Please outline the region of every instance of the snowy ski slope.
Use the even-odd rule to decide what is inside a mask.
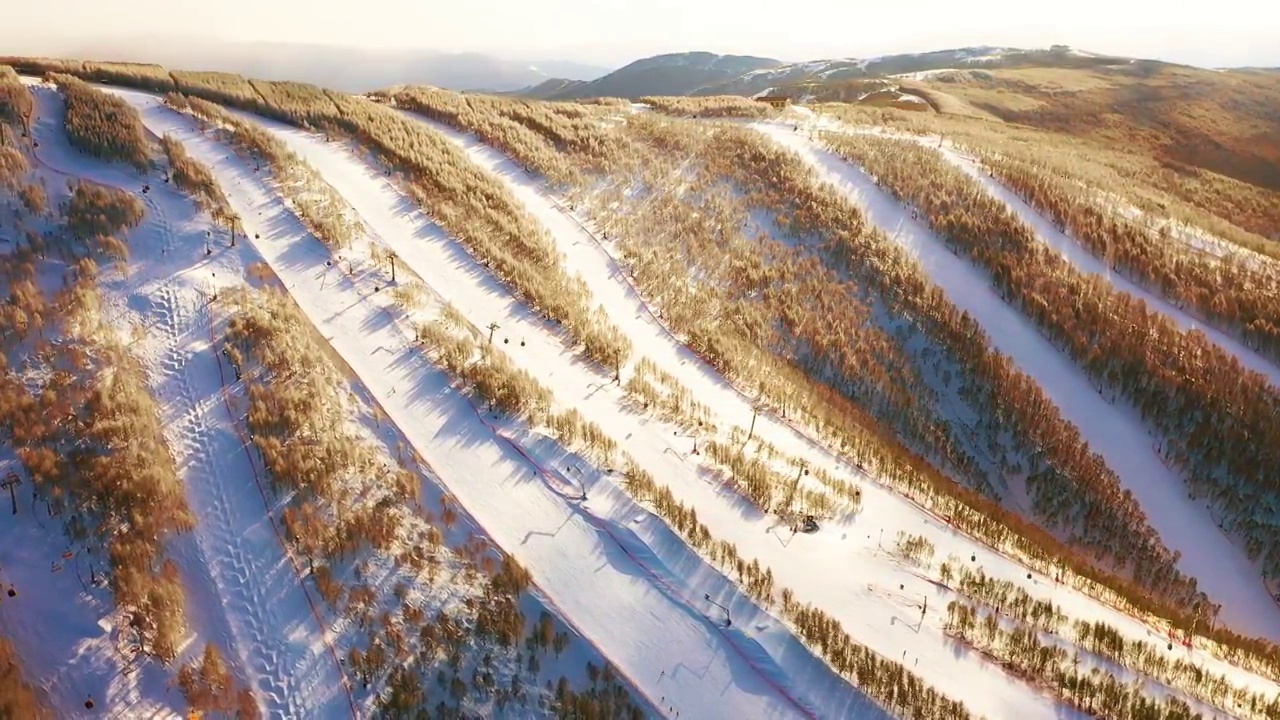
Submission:
[[[325,649],[323,632],[304,604],[305,592],[263,526],[264,507],[252,486],[252,469],[218,400],[215,356],[204,338],[210,333],[203,297],[215,283],[230,282],[261,256],[402,434],[494,541],[532,572],[544,600],[614,665],[659,715],[684,718],[881,717],[884,713],[803,646],[783,624],[688,547],[661,519],[635,503],[615,478],[519,423],[481,414],[411,342],[408,313],[372,286],[375,280],[325,267],[330,252],[306,231],[270,182],[153,95],[110,88],[137,108],[154,134],[174,133],[191,154],[212,169],[251,236],[241,254],[219,251],[210,259],[171,252],[175,245],[197,246],[203,229],[186,199],[153,183],[146,226],[133,253],[147,259],[128,287],[110,288],[122,313],[151,322],[153,339],[142,349],[198,519],[195,536],[176,549],[190,595],[205,595],[188,609],[197,636],[217,640],[237,662],[272,717],[344,717],[349,713],[340,673]],[[886,552],[899,530],[927,536],[939,549],[937,561],[953,555],[1036,596],[1050,598],[1072,618],[1107,621],[1128,636],[1157,643],[1163,651],[1162,632],[1037,574],[956,532],[943,521],[894,494],[771,414],[760,414],[755,432],[783,452],[856,481],[864,492],[862,514],[828,521],[816,536],[778,534],[775,519],[750,506],[714,476],[675,426],[630,410],[605,372],[579,358],[563,335],[522,304],[432,221],[355,147],[250,115],[323,174],[370,231],[354,250],[377,244],[395,251],[438,299],[450,301],[476,327],[495,321],[509,357],[550,389],[559,408],[576,407],[695,510],[714,535],[771,569],[780,586],[837,617],[854,638],[986,717],[1082,717],[942,633],[946,603],[955,596],[935,579]],[[679,343],[652,314],[605,245],[534,178],[476,139],[430,122],[479,166],[497,177],[550,234],[564,255],[568,274],[578,273],[637,352],[674,375],[706,405],[721,428],[744,426],[752,419],[750,400]],[[1138,456],[1128,473],[1154,471],[1134,449],[1150,447],[1136,419],[1103,402],[1075,370],[996,297],[997,306],[982,297],[989,286],[891,201],[878,200],[859,172],[775,125],[758,127],[820,168],[824,176],[866,207],[872,220],[918,250],[928,270],[963,309],[960,295],[978,297],[970,311],[1029,373],[1027,362],[1050,369],[1034,376],[1059,403],[1076,401],[1071,417],[1099,450],[1087,428],[1119,439],[1112,450]],[[1243,630],[1280,638],[1280,613],[1229,543],[1214,565],[1203,560],[1196,575]],[[142,180],[125,171],[92,166],[67,148],[57,149],[61,128],[41,128],[50,161],[78,174],[136,191]],[[1276,684],[1181,646],[1168,654],[1193,658],[1245,687],[1274,692]],[[1157,484],[1145,485],[1154,507],[1186,526],[1182,511]],[[1192,535],[1206,556],[1224,550],[1212,536]],[[726,628],[720,612],[702,596],[730,608],[734,624]],[[7,581],[6,555],[0,554],[0,582]]]
[[[1280,640],[1280,608],[1268,594],[1257,569],[1217,526],[1202,505],[1187,497],[1180,478],[1162,463],[1141,420],[1132,409],[1105,400],[1075,363],[1043,337],[1029,320],[1002,299],[978,267],[956,255],[919,220],[915,220],[865,173],[787,127],[774,123],[757,123],[752,126],[800,156],[822,179],[838,188],[867,213],[869,220],[914,254],[930,277],[957,307],[971,314],[987,332],[995,348],[1011,357],[1026,374],[1035,379],[1067,420],[1076,425],[1091,448],[1100,454],[1133,494],[1167,547],[1182,553],[1178,567],[1200,581],[1200,587],[1222,606],[1221,619],[1242,632]]]
[[[328,251],[304,230],[278,195],[222,145],[195,130],[193,121],[163,107],[157,98],[141,93],[112,89],[140,109],[147,127],[158,134],[171,132],[180,137],[192,155],[212,168],[242,219],[254,245],[334,348],[351,366],[417,450],[437,471],[446,485],[498,544],[520,559],[549,598],[586,639],[595,644],[652,705],[686,717],[791,717],[812,715],[817,703],[787,685],[804,687],[805,679],[786,677],[754,660],[745,642],[720,629],[719,619],[694,606],[675,589],[653,579],[655,571],[592,519],[591,511],[579,507],[561,485],[546,482],[515,446],[501,443],[465,398],[447,386],[445,375],[429,365],[389,306],[370,298],[374,290],[337,277],[322,288]]]
[[[403,228],[399,232],[382,230],[393,227],[387,214],[397,203],[384,206],[380,220],[376,208],[368,214],[361,210],[362,219],[392,247],[424,279],[456,304],[465,313],[474,312],[473,323],[489,318],[498,319],[507,336],[520,338],[527,345],[515,352],[525,367],[552,389],[558,399],[575,397],[591,386],[592,378],[598,383],[604,378],[579,363],[574,365],[589,372],[580,379],[560,384],[566,376],[564,368],[543,372],[543,362],[535,359],[537,343],[533,339],[540,323],[530,317],[513,316],[510,312],[503,314],[501,308],[486,309],[482,295],[468,295],[468,289],[459,286],[458,278],[483,275],[477,267],[463,267],[463,272],[446,273],[439,262],[425,262],[413,259],[419,248],[397,242],[393,238],[422,237],[422,229]],[[598,302],[601,298],[600,287],[634,297],[634,293],[621,279],[621,275],[610,272],[613,268],[600,248],[579,225],[567,223],[553,200],[542,193],[535,183],[493,151],[458,133],[449,133],[450,138],[463,145],[480,166],[499,174],[526,208],[548,228],[568,257],[568,267],[581,272],[588,282]],[[351,183],[352,178],[363,175],[366,183],[387,184],[381,174],[360,164],[357,157],[349,153],[345,159],[347,166],[341,165],[333,147],[315,136],[271,123],[264,123],[290,142],[292,148],[304,156],[324,174],[335,187],[358,207],[364,206],[354,198],[365,196],[365,190]],[[722,493],[704,482],[681,484],[682,499],[694,503],[701,519],[709,524],[716,536],[732,540],[741,548],[750,548],[744,555],[765,560],[767,552],[756,553],[765,534],[735,532],[734,523],[722,523],[726,502]],[[627,414],[601,403],[599,413],[593,410],[591,400],[608,391],[591,390],[588,398],[573,404],[587,417],[598,421],[616,437],[625,438],[628,447],[634,450],[643,442],[644,429],[633,425],[625,425]],[[663,331],[653,332],[657,324],[642,306],[635,312],[613,314],[616,323],[625,328],[642,355],[653,357],[656,342],[670,341]],[[656,438],[646,452],[634,454],[658,477],[677,477],[681,474],[679,450]],[[784,553],[779,556],[789,556],[769,565],[783,584],[793,587],[802,598],[806,579],[821,577],[825,585],[839,585],[828,567],[805,568],[791,575],[784,573],[787,563],[795,563],[797,553]],[[741,527],[743,517],[756,513],[732,497],[728,503],[735,510],[731,514]],[[628,317],[649,322],[651,334],[647,338],[629,328]],[[710,382],[723,381],[714,377],[701,377],[693,382],[700,399],[706,397],[703,392]],[[566,349],[553,343],[545,348],[547,363],[564,355]],[[886,655],[893,656],[885,650],[892,646],[894,655],[906,649],[899,643],[887,643],[876,647],[876,638],[869,643]],[[848,603],[848,588],[830,588],[830,594]],[[889,600],[910,607],[917,602],[909,594]],[[446,261],[466,266],[461,250]],[[1008,572],[1010,579],[1025,581],[1025,571]],[[491,293],[504,292],[490,279],[484,279]],[[840,603],[818,601],[819,605],[828,609]],[[660,363],[666,369],[677,373],[677,367]],[[765,544],[779,545],[777,538],[771,538]],[[798,578],[798,583],[787,582],[788,577]],[[1081,613],[1088,617],[1097,607]],[[871,587],[863,595],[876,594]],[[958,689],[961,695],[969,699],[964,689]],[[1125,625],[1114,617],[1109,622]],[[954,544],[941,544],[950,551]],[[758,522],[767,523],[768,519],[757,517]],[[1009,708],[1000,708],[992,711],[999,713]],[[892,580],[882,587],[892,588]],[[515,300],[508,300],[509,309]],[[587,484],[594,496],[594,487]],[[939,687],[944,689],[945,677]],[[895,567],[894,571],[901,572],[901,567]],[[709,496],[704,499],[699,491]]]

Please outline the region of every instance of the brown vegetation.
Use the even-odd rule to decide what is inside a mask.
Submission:
[[[1280,398],[1263,375],[1250,371],[1200,333],[1181,333],[1171,321],[1131,296],[1113,291],[1107,279],[1083,275],[1039,240],[1009,209],[934,151],[911,141],[860,135],[827,134],[828,142],[844,156],[860,164],[895,196],[916,207],[947,243],[988,271],[1001,294],[1024,311],[1052,341],[1076,359],[1101,390],[1126,398],[1159,435],[1158,451],[1167,463],[1184,473],[1194,495],[1206,497],[1227,531],[1239,538],[1250,557],[1259,560],[1265,577],[1280,577],[1280,524],[1259,509],[1280,503],[1280,485],[1269,470],[1280,465]]]
[[[776,116],[779,112],[766,103],[743,96],[724,96],[678,97],[665,97],[653,96],[640,98],[641,103],[648,105],[658,112],[679,117],[697,118],[702,117],[764,118]]]
[[[12,68],[6,65],[0,65],[0,125],[7,125],[11,128],[21,128],[22,136],[29,134],[30,122],[34,107],[34,102],[29,90],[22,84],[18,75]],[[7,145],[8,130],[0,127],[0,145]]]
[[[63,514],[69,536],[103,552],[111,569],[108,579],[117,602],[143,651],[167,661],[174,657],[185,629],[183,616],[184,600],[176,566],[163,558],[163,544],[171,534],[188,531],[194,523],[160,425],[158,409],[145,384],[145,373],[99,314],[95,265],[87,258],[77,264],[72,281],[53,302],[66,337],[31,357],[26,368],[7,371],[0,382],[0,412],[6,432],[25,468],[54,511]],[[48,339],[53,327],[41,330]]]
[[[244,234],[239,215],[232,209],[223,191],[207,167],[189,155],[182,144],[170,135],[165,135],[161,140],[161,145],[168,158],[172,179],[178,188],[192,196],[198,206],[213,218],[215,225],[225,225],[234,245],[235,234]]]
[[[101,255],[116,261],[128,260],[128,245],[121,239],[123,231],[136,227],[144,218],[144,206],[136,197],[126,192],[109,186],[93,184],[81,181],[74,181],[71,196],[63,210],[66,230],[71,239],[77,242],[81,251],[86,254]],[[74,253],[77,248],[65,247]]]
[[[16,720],[41,720],[52,717],[40,700],[35,691],[24,679],[17,661],[15,652],[11,644],[7,639],[0,637],[0,718]]]
[[[256,702],[248,688],[237,688],[235,681],[229,672],[216,646],[212,644],[207,644],[199,660],[183,666],[179,669],[177,683],[191,710],[202,715],[219,714],[239,720],[257,720],[260,716]]]
[[[136,110],[124,100],[98,90],[79,79],[68,75],[53,73],[50,78],[58,87],[65,101],[64,126],[72,145],[81,151],[103,160],[128,163],[141,172],[150,168],[150,146],[145,129]]]

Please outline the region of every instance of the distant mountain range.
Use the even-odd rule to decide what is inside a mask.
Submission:
[[[1072,67],[1128,63],[1130,59],[1078,51],[1066,46],[1054,46],[1048,49],[1028,49],[981,46],[920,53],[892,55],[861,59],[854,58],[830,59],[788,63],[775,59],[696,52],[661,55],[639,60],[596,79],[587,81],[558,78],[518,90],[514,94],[545,99],[570,99],[608,96],[634,98],[650,95],[715,95],[726,94],[751,96],[807,84],[880,77],[953,68]]]
[[[376,49],[312,44],[212,41],[206,38],[168,36],[140,38],[51,39],[27,37],[0,43],[3,53],[101,60],[151,62],[175,68],[231,72],[258,78],[307,82],[349,92],[363,92],[397,83],[425,84],[460,90],[510,91],[565,77],[567,82],[595,79],[609,73],[610,68],[566,61],[512,61],[478,53],[447,53],[417,49]]]

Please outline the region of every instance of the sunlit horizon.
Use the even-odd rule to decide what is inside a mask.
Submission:
[[[781,15],[778,3],[667,0],[639,3],[616,0],[542,0],[536,3],[486,0],[435,7],[403,0],[363,0],[359,3],[225,0],[214,4],[179,0],[166,3],[48,0],[9,8],[0,35],[0,50],[29,53],[71,42],[82,44],[145,36],[152,40],[172,35],[215,42],[275,42],[480,53],[513,60],[562,60],[614,67],[654,54],[700,50],[796,61],[835,57],[867,57],[980,45],[1035,47],[1063,44],[1089,51],[1157,59],[1209,67],[1280,66],[1280,22],[1249,21],[1261,6],[1236,0],[1215,3],[1161,6],[1158,13],[1144,5],[1085,0],[1070,4],[1070,15],[1031,4],[989,0],[961,3],[925,0],[868,7],[830,0],[787,3]]]

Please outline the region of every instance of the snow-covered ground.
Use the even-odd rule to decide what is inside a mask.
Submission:
[[[607,509],[608,494],[580,506],[562,482],[546,481],[515,445],[503,443],[465,398],[447,386],[447,378],[427,362],[390,306],[373,298],[374,288],[346,279],[324,285],[326,250],[305,232],[279,197],[220,144],[193,130],[192,121],[161,106],[156,98],[142,93],[112,90],[139,108],[151,131],[176,133],[195,157],[212,167],[259,251],[308,315],[462,504],[501,547],[514,554],[529,570],[545,594],[586,639],[595,644],[653,706],[689,717],[787,717],[817,714],[817,708],[840,707],[853,716],[867,712],[866,701],[813,659],[775,623],[747,634],[741,620],[726,632],[715,609],[700,601],[704,588],[689,589],[687,578],[651,563],[622,535],[622,522],[613,528],[597,514]],[[800,671],[789,675],[755,648],[770,642],[791,649],[786,659],[799,662]],[[399,239],[427,244],[432,229],[425,225]],[[389,196],[393,217],[408,209],[402,198]],[[683,587],[662,582],[664,574],[685,581]],[[706,588],[733,598],[732,589],[711,585]],[[844,704],[834,705],[833,684],[844,695]]]
[[[565,455],[557,445],[513,423],[484,419],[410,343],[398,309],[361,278],[334,279],[325,272],[326,249],[306,233],[273,190],[221,145],[144,93],[112,90],[139,108],[150,130],[175,133],[195,157],[210,166],[256,239],[248,242],[271,266],[307,314],[476,521],[532,572],[548,602],[612,662],[661,715],[689,717],[861,717],[878,711],[795,641],[795,637],[688,549],[659,519],[640,508],[615,485],[613,477]],[[406,265],[477,324],[498,320],[511,357],[551,388],[558,404],[574,407],[606,429],[662,483],[670,485],[716,535],[772,570],[779,584],[836,616],[855,639],[904,664],[936,688],[990,717],[1076,716],[978,656],[944,639],[940,630],[950,593],[886,552],[898,530],[923,534],[939,548],[937,560],[952,554],[1060,604],[1071,617],[1106,620],[1134,638],[1153,635],[1144,625],[1033,573],[955,532],[940,521],[874,483],[863,483],[864,512],[858,517],[828,522],[817,535],[788,537],[767,532],[773,522],[706,475],[668,425],[624,410],[617,388],[592,386],[606,377],[564,347],[563,339],[517,302],[374,168],[348,147],[271,123],[264,123],[313,164],[359,213],[374,241],[395,249]],[[532,180],[472,139],[453,134],[477,163],[499,174],[534,217],[548,228],[575,270],[643,355],[674,374],[717,414],[722,426],[750,422],[748,401],[663,331],[605,249]],[[755,432],[782,450],[849,478],[857,473],[776,418],[762,414]],[[1272,684],[1194,652],[1195,659],[1249,687],[1274,689]],[[704,593],[732,609],[733,627],[722,628],[720,612],[702,600]],[[589,500],[576,503],[578,481],[566,478],[568,463],[580,468]]]
[[[683,501],[694,506],[715,537],[732,542],[748,557],[767,563],[780,583],[841,619],[856,638],[890,658],[930,659],[914,670],[948,694],[966,701],[978,712],[1048,714],[1054,705],[1016,681],[970,672],[977,654],[952,653],[935,627],[922,643],[918,636],[858,633],[856,624],[879,616],[886,624],[922,598],[927,582],[918,596],[896,595],[883,577],[843,572],[850,558],[841,551],[804,556],[789,541],[766,531],[777,522],[736,496],[725,493],[716,479],[701,477],[700,468],[684,458],[690,440],[674,438],[675,428],[623,409],[622,391],[608,384],[608,377],[575,357],[554,332],[424,218],[402,211],[408,201],[376,169],[360,164],[358,155],[314,135],[258,119],[316,168],[352,204],[367,227],[400,256],[404,263],[479,327],[495,321],[502,327],[494,341],[512,340],[511,356],[548,388],[559,403],[576,407],[587,419],[597,422],[659,480],[670,484]],[[496,152],[474,143],[467,152],[479,165],[510,180],[509,189],[550,230],[566,255],[566,270],[582,273],[596,301],[611,309],[611,319],[659,366],[688,376],[700,400],[707,403],[707,386],[721,381],[689,351],[669,337],[639,300],[631,287],[600,267],[612,261],[573,219],[557,210],[526,175]],[[596,473],[586,481],[591,513],[608,513],[598,495],[607,487],[609,501],[640,512],[613,484],[611,478]],[[668,568],[690,567],[681,542],[667,531],[645,548]],[[730,604],[737,625],[747,627],[754,640],[761,629],[743,620],[745,600],[734,604]],[[675,577],[696,598],[702,579]],[[774,658],[799,657],[794,651],[769,649]],[[740,422],[749,423],[750,408],[743,404]],[[849,536],[852,524],[830,533]],[[822,707],[840,707],[828,694]],[[784,672],[796,673],[795,659],[790,659]],[[729,388],[727,400],[742,402]],[[795,683],[809,683],[808,678],[792,676]],[[630,515],[614,512],[622,524]],[[875,549],[871,533],[862,538]],[[758,434],[766,423],[763,416],[757,423]]]
[[[774,522],[711,482],[695,480],[697,469],[679,457],[682,446],[671,446],[666,430],[655,434],[651,428],[663,425],[619,410],[620,400],[607,397],[616,390],[598,387],[603,376],[571,357],[556,336],[455,247],[424,219],[397,212],[407,202],[377,170],[363,165],[356,153],[295,129],[264,122],[311,163],[353,204],[370,230],[401,256],[402,261],[479,326],[495,320],[503,327],[498,337],[524,343],[511,356],[551,389],[558,402],[571,404],[623,443],[658,479],[674,479],[681,499],[693,505],[716,537],[734,542],[745,555],[769,566],[781,583],[842,619],[853,636],[889,657],[906,657],[910,666],[943,691],[970,702],[978,712],[1057,712],[1025,688],[974,669],[975,657],[956,663],[935,624],[913,640],[883,631],[918,608],[918,600],[935,588],[877,549],[879,534],[868,532],[862,520],[830,523],[819,537],[840,547],[819,546],[813,554],[789,546],[819,541],[801,536],[790,542],[764,531]],[[498,154],[460,133],[448,133],[480,166],[498,174],[527,209],[548,228],[567,257],[568,269],[583,273],[596,301],[615,311],[612,318],[632,339],[643,356],[656,360],[670,350],[660,368],[679,373],[704,403],[719,389],[725,403],[744,400],[662,330],[599,244],[532,181]],[[1030,587],[1034,595],[1050,589],[1043,578],[1026,579],[1026,571],[968,540],[956,537],[946,526],[888,493],[872,491],[866,503],[880,502],[869,515],[893,538],[897,529],[922,530],[945,551],[984,557],[981,563],[1003,563],[1002,576]],[[1073,616],[1106,619],[1141,638],[1148,631],[1077,595]],[[597,490],[606,479],[598,476],[586,482],[594,513]],[[854,575],[847,572],[850,556],[868,560]],[[745,403],[736,417],[744,424],[750,417]],[[792,431],[781,423],[770,441]],[[930,659],[916,668],[911,658]],[[650,545],[660,558],[668,550]],[[940,624],[940,617],[929,615],[929,622]],[[763,416],[756,432],[764,435]]]
[[[128,274],[107,274],[100,283],[108,315],[119,327],[142,326],[148,339],[131,347],[148,372],[152,391],[160,401],[165,435],[187,489],[187,502],[198,521],[195,532],[176,538],[170,551],[182,572],[188,603],[188,619],[202,640],[217,643],[271,717],[335,717],[350,712],[340,667],[326,645],[325,634],[293,564],[268,520],[258,472],[237,435],[228,408],[220,401],[222,381],[213,348],[207,299],[215,287],[244,277],[245,250],[232,250],[217,243],[214,255],[205,255],[205,234],[212,226],[188,198],[161,180],[159,172],[147,178],[125,168],[89,160],[70,146],[61,125],[62,103],[55,89],[33,85],[39,108],[33,132],[40,145],[36,153],[42,164],[58,172],[127,190],[147,204],[143,225],[129,234],[131,260]],[[141,194],[143,184],[151,184],[149,193]]]
[[[1280,388],[1280,368],[1264,358],[1233,336],[1210,325],[1151,290],[1111,270],[1106,261],[1098,257],[1026,202],[1016,193],[989,175],[978,160],[943,137],[940,147],[938,136],[914,135],[881,128],[860,128],[798,108],[809,130],[873,134],[913,141],[939,150],[942,157],[976,181],[995,198],[1004,203],[1046,243],[1082,273],[1105,276],[1116,290],[1127,293],[1144,301],[1150,309],[1166,317],[1184,331],[1199,330],[1248,369],[1261,373],[1268,378],[1273,386]],[[1231,246],[1192,230],[1181,231],[1174,226],[1170,230],[1190,244],[1198,240],[1207,246],[1223,250]],[[1136,209],[1129,208],[1124,214],[1133,217]]]
[[[1226,537],[1202,506],[1187,497],[1180,478],[1161,462],[1139,416],[1130,408],[1107,402],[1070,358],[1053,347],[1022,314],[1002,300],[981,269],[951,252],[921,221],[913,220],[900,203],[883,191],[864,172],[787,127],[774,123],[757,123],[752,126],[800,156],[825,181],[837,187],[866,212],[869,220],[918,257],[925,271],[957,307],[970,313],[988,333],[995,348],[1012,358],[1023,371],[1036,380],[1068,421],[1076,425],[1092,449],[1101,455],[1135,497],[1168,548],[1183,553],[1178,566],[1197,580],[1215,601],[1222,604],[1221,620],[1243,632],[1280,641],[1280,608],[1267,593],[1257,569]]]

